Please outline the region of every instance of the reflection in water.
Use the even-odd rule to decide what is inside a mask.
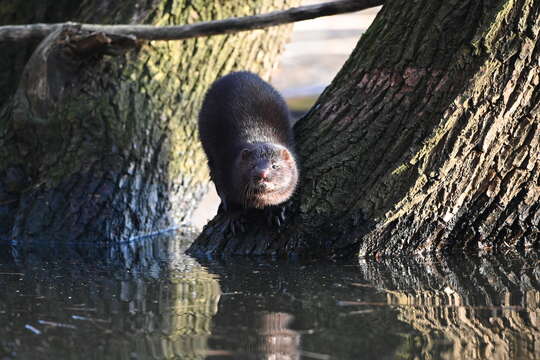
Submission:
[[[0,359],[324,359],[540,359],[540,263],[536,255],[481,258],[464,257],[438,262],[416,262],[410,259],[393,259],[380,262],[367,261],[351,264],[297,264],[230,259],[222,262],[208,261],[201,264],[182,254],[187,242],[180,236],[170,235],[115,247],[97,248],[86,246],[1,246],[0,252]]]
[[[540,294],[539,290],[540,270],[538,258],[510,258],[452,259],[445,263],[409,264],[405,267],[391,262],[381,266],[365,263],[363,268],[367,277],[383,283],[385,288],[393,287],[387,291],[387,304],[398,308],[398,319],[409,324],[422,335],[416,339],[419,346],[414,351],[419,359],[540,359]],[[389,282],[385,271],[380,270],[386,266],[394,270],[398,267],[408,272],[411,276],[399,278],[395,277]]]
[[[241,338],[234,332],[224,340],[232,351],[228,352],[229,356],[235,359],[287,360],[297,360],[301,358],[300,341],[300,333],[288,328],[294,317],[290,314],[282,312],[262,312],[253,314],[253,321],[244,327],[246,331]],[[217,346],[223,346],[223,343],[216,343]],[[242,331],[241,325],[238,330]]]
[[[39,246],[25,247],[6,247],[0,250],[3,255],[0,261],[0,287],[4,290],[0,297],[0,358],[49,359],[77,358],[84,359],[173,359],[204,359],[207,352],[207,339],[211,332],[211,320],[216,311],[220,293],[218,281],[203,268],[191,259],[182,255],[181,243],[165,238],[142,242],[138,246],[126,245],[116,248],[99,249],[81,246],[60,248]]]
[[[293,360],[300,359],[300,334],[297,332],[288,328],[294,317],[290,314],[277,312],[278,313],[264,313],[260,315],[260,323],[257,330],[259,336],[257,350],[265,355],[264,359],[273,360]]]
[[[421,350],[422,357],[427,359],[436,358],[443,354],[447,354],[446,358],[453,359],[531,359],[540,358],[540,334],[538,324],[539,309],[538,302],[538,291],[527,292],[523,300],[523,305],[513,305],[508,292],[500,294],[503,304],[499,306],[467,306],[461,296],[449,289],[445,289],[441,292],[431,292],[409,293],[397,292],[389,295],[388,302],[399,307],[398,319],[410,324],[421,333],[425,341]]]

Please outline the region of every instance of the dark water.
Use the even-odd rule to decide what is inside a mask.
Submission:
[[[358,262],[350,264],[298,264],[249,262],[244,260],[200,263],[182,254],[187,244],[181,237],[171,235],[113,248],[2,245],[0,251],[0,359],[339,359],[540,359],[540,264],[537,255],[481,258],[460,257],[441,262],[416,262],[410,259],[391,259],[380,262]]]

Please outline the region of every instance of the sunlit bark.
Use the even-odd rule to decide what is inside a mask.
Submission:
[[[540,191],[539,60],[540,0],[502,0],[483,2],[468,0],[436,1],[395,1],[387,2],[342,69],[311,110],[296,126],[302,178],[297,194],[288,206],[288,221],[280,231],[252,221],[254,226],[241,236],[225,237],[218,231],[223,219],[216,218],[190,250],[194,253],[213,254],[274,254],[291,257],[311,255],[321,257],[437,253],[455,249],[526,248],[537,245],[540,237]]]

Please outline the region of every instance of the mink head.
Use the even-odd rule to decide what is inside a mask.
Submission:
[[[257,143],[248,145],[240,150],[235,161],[235,168],[233,172],[233,182],[238,203],[242,204],[246,208],[261,208],[282,203],[289,199],[294,192],[298,181],[298,170],[293,154],[286,148],[280,145],[264,143]]]

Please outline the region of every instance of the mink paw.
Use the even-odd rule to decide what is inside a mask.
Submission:
[[[225,234],[230,233],[234,236],[241,233],[245,232],[245,220],[241,214],[227,214],[225,219],[224,224],[222,229]]]

